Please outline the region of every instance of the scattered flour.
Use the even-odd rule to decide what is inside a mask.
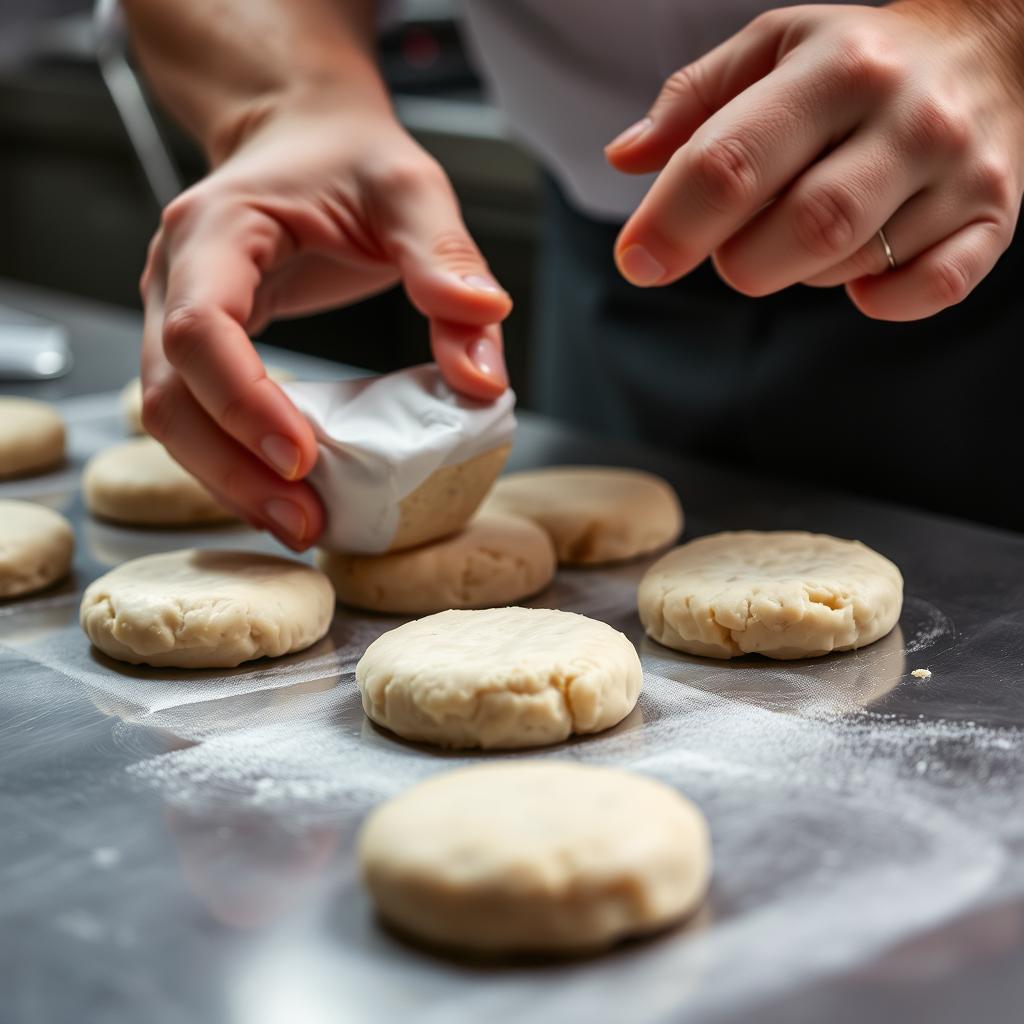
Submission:
[[[933,608],[911,603],[903,636],[851,655],[783,667],[749,662],[724,665],[676,655],[640,638],[626,616],[614,625],[632,630],[644,662],[645,684],[639,706],[625,722],[605,734],[518,756],[563,758],[622,766],[675,784],[699,803],[710,818],[717,867],[705,924],[601,961],[601,972],[568,967],[524,984],[513,976],[492,978],[478,990],[461,975],[448,978],[461,1012],[510,1014],[513,1007],[569,1017],[587,1005],[595,1013],[626,984],[650,995],[636,1021],[658,1020],[664,1012],[735,1010],[833,971],[853,969],[888,947],[1000,893],[1024,892],[1024,823],[1015,812],[1024,775],[1021,733],[885,710],[905,671],[905,649],[946,648],[956,641],[951,625],[939,630]],[[170,804],[218,821],[233,814],[262,815],[301,831],[333,825],[348,843],[371,807],[431,774],[495,756],[442,753],[393,739],[364,719],[350,667],[322,690],[287,688],[247,705],[244,716],[218,702],[190,710],[191,726],[178,732],[181,748],[137,761],[129,771],[140,783],[156,787]],[[321,981],[339,997],[370,984],[378,995],[378,1019],[370,1011],[354,1020],[389,1019],[388,992],[410,999],[410,963],[392,946],[373,957],[364,929]],[[621,580],[590,584],[595,605],[621,609]],[[367,912],[357,882],[343,902],[364,920]],[[128,746],[138,741],[139,729],[123,723],[118,736]],[[315,961],[317,947],[311,931],[306,954]],[[153,714],[146,724],[159,725],[163,714]],[[874,700],[878,711],[858,709]]]
[[[232,991],[241,1008],[265,1008],[283,992],[295,1019],[298,1005],[343,1007],[354,1024],[395,1020],[446,1021],[455,1013],[478,1020],[603,1018],[627,991],[644,995],[632,1002],[631,1024],[729,1014],[750,1018],[759,1004],[834,972],[856,970],[883,950],[982,904],[1024,894],[1024,825],[1018,803],[1024,783],[1024,732],[932,718],[926,700],[933,688],[908,685],[907,657],[928,650],[931,660],[957,646],[956,627],[937,608],[909,597],[899,634],[862,651],[808,663],[712,662],[680,657],[644,639],[634,614],[637,567],[598,572],[565,572],[540,603],[594,615],[625,631],[640,649],[646,680],[639,706],[622,724],[604,734],[521,755],[617,765],[666,780],[697,800],[711,822],[716,873],[708,906],[694,926],[591,962],[539,971],[472,972],[412,953],[375,927],[351,863],[351,845],[360,821],[374,805],[433,773],[492,759],[495,755],[449,754],[402,742],[373,727],[363,716],[352,669],[367,644],[396,621],[339,616],[327,642],[309,654],[228,672],[199,674],[125,670],[91,654],[63,605],[37,627],[0,639],[75,682],[103,713],[115,716],[114,735],[130,760],[129,776],[164,803],[169,828],[209,829],[211,844],[237,833],[248,841],[234,856],[259,858],[259,824],[300,836],[336,836],[337,861],[330,863],[330,896],[288,930],[269,928],[252,937]],[[99,937],[94,919],[70,909],[56,927],[87,942]],[[121,851],[100,846],[90,854],[96,868],[116,867]]]

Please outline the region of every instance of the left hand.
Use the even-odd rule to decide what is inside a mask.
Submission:
[[[682,277],[711,255],[721,278],[745,295],[762,296],[801,282],[821,286],[844,285],[853,303],[869,317],[895,321],[921,319],[963,300],[987,274],[1011,242],[1024,190],[1024,74],[1019,59],[1024,33],[1024,8],[1012,0],[975,5],[956,0],[908,0],[886,7],[811,5],[768,11],[708,55],[669,77],[648,116],[608,146],[607,158],[619,171],[660,174],[618,238],[615,257],[623,276],[640,286],[664,285]],[[899,266],[891,271],[879,231],[883,227]]]

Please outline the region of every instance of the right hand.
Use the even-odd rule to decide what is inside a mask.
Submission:
[[[304,480],[316,460],[317,446],[310,426],[277,385],[269,380],[249,338],[276,317],[300,315],[352,302],[402,282],[411,302],[429,319],[432,354],[451,387],[471,397],[492,401],[507,388],[500,324],[511,309],[511,299],[494,280],[464,224],[451,186],[441,167],[413,141],[388,111],[345,109],[345,100],[334,97],[280,108],[260,118],[210,175],[167,205],[140,283],[145,306],[142,366],[144,427],[225,504],[253,527],[267,529],[296,551],[310,546],[322,531],[325,516],[317,496]]]

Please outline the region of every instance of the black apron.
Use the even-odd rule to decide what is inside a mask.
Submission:
[[[1020,530],[1024,529],[1024,490],[1017,478],[1021,470],[1020,388],[1024,377],[1024,231],[991,274],[965,302],[925,321],[899,325],[868,320],[852,306],[842,289],[793,288],[762,299],[747,299],[723,284],[708,262],[673,286],[637,289],[618,276],[611,253],[619,226],[590,219],[570,206],[555,185],[548,181],[538,299],[538,332],[532,360],[532,390],[539,409],[600,434],[637,439],[777,478],[814,482]]]

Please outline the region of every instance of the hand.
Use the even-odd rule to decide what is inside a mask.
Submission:
[[[167,449],[226,505],[255,527],[269,529],[295,550],[309,546],[323,529],[323,509],[305,478],[318,453],[312,429],[276,384],[268,379],[249,338],[277,316],[294,316],[355,301],[401,281],[414,305],[429,319],[433,354],[451,387],[480,400],[494,399],[507,388],[499,323],[511,309],[510,299],[495,281],[463,224],[455,196],[441,168],[381,109],[345,110],[345,98],[328,97],[271,112],[241,133],[242,140],[206,179],[174,200],[165,211],[142,278],[145,318],[143,346],[143,424]]]
[[[744,294],[761,297],[799,282],[823,286],[843,285],[854,304],[869,317],[900,322],[926,317],[963,300],[991,269],[1011,241],[1024,187],[1024,96],[1016,54],[1024,32],[1024,7],[1015,0],[992,0],[986,13],[970,13],[977,6],[949,0],[909,1],[886,8],[811,5],[770,11],[712,52],[669,78],[648,116],[608,146],[609,161],[623,172],[662,172],[616,241],[616,258],[623,276],[639,286],[663,285],[678,279],[711,255],[722,279]],[[891,272],[879,232],[883,228],[899,267]]]

